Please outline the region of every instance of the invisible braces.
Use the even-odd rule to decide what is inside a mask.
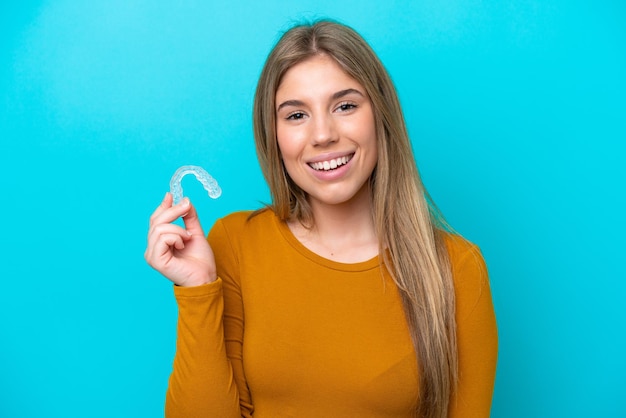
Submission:
[[[196,178],[203,186],[211,198],[216,199],[220,196],[222,192],[216,180],[205,170],[201,167],[192,165],[185,165],[176,170],[170,181],[170,191],[173,196],[174,204],[179,203],[183,197],[183,191],[181,183],[184,176],[188,174],[193,174]]]

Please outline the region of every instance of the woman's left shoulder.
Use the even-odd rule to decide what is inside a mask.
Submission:
[[[442,235],[451,261],[459,260],[468,256],[469,255],[479,256],[482,258],[481,252],[478,246],[460,235],[443,231]]]
[[[444,233],[444,241],[446,246],[455,283],[458,286],[470,285],[471,287],[488,285],[488,273],[486,264],[480,248],[476,245],[458,234]]]

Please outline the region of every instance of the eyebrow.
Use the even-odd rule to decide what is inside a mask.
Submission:
[[[333,94],[331,97],[332,100],[336,100],[351,94],[356,94],[362,97],[364,97],[363,93],[358,90],[351,88],[341,90]],[[297,100],[288,100],[283,102],[277,107],[276,112],[280,111],[283,107],[290,106],[294,106],[296,107],[305,105],[303,101]]]

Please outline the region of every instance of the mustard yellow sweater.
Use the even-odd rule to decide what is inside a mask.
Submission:
[[[215,255],[219,279],[211,284],[190,288],[174,287],[179,310],[177,349],[166,398],[166,417],[171,418],[218,417],[294,418],[367,417],[412,417],[418,390],[418,368],[397,289],[388,275],[381,272],[378,258],[355,264],[344,264],[323,258],[304,247],[272,212],[268,210],[248,220],[249,212],[235,213],[217,221],[208,238]],[[456,293],[457,329],[460,380],[450,415],[455,418],[489,417],[497,357],[497,331],[486,268],[477,247],[456,236],[448,236],[447,244],[452,262]]]

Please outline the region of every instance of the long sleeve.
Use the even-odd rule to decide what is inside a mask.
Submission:
[[[237,257],[234,252],[232,243],[222,222],[218,221],[209,233],[208,240],[214,252],[219,280],[209,285],[190,288],[175,287],[175,294],[179,309],[177,348],[173,372],[171,376],[166,399],[166,418],[219,417],[251,417],[253,410],[250,394],[245,379],[242,360],[244,311],[239,282]]]
[[[486,265],[477,247],[473,246],[458,255],[458,261],[454,263],[453,270],[457,299],[457,337],[459,368],[459,380],[456,393],[451,403],[450,418],[486,418],[490,415],[497,360],[497,327],[489,284]]]
[[[189,288],[175,287],[175,294],[179,310],[176,355],[167,393],[165,415],[169,418],[186,418],[215,416],[224,417],[240,417],[238,392],[234,381],[232,369],[226,354],[222,317],[223,311],[223,299],[222,282],[220,279],[208,285]]]

